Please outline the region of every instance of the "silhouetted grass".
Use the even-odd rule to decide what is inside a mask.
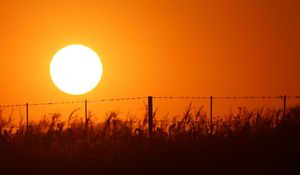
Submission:
[[[180,117],[157,120],[156,111],[154,115],[154,130],[153,137],[149,138],[147,131],[147,115],[140,121],[131,119],[121,120],[119,114],[115,112],[108,113],[104,123],[98,124],[90,117],[87,133],[84,121],[77,115],[75,110],[69,115],[67,120],[63,121],[61,114],[57,113],[43,116],[38,123],[32,124],[27,131],[22,120],[18,126],[13,126],[10,116],[5,121],[0,115],[0,162],[1,172],[13,174],[97,174],[221,174],[290,174],[299,173],[298,169],[300,141],[300,107],[290,108],[284,117],[281,110],[259,109],[249,111],[243,107],[239,107],[239,112],[235,114],[229,114],[214,120],[212,130],[210,127],[209,118],[202,108],[195,109],[190,104]]]

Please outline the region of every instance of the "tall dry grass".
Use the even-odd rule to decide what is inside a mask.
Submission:
[[[150,140],[147,131],[147,110],[142,120],[131,119],[121,120],[122,116],[116,112],[107,113],[105,122],[100,124],[95,121],[91,112],[87,132],[84,120],[74,111],[70,113],[66,120],[62,120],[63,116],[59,112],[43,116],[39,122],[31,124],[27,131],[23,119],[17,126],[13,125],[11,116],[6,119],[0,114],[0,170],[16,175],[23,172],[34,174],[90,174],[94,173],[103,174],[162,174],[211,173],[251,174],[255,173],[270,174],[283,173],[288,174],[292,171],[296,171],[296,165],[300,157],[299,151],[300,145],[300,106],[289,109],[285,117],[281,110],[260,109],[250,110],[244,107],[239,107],[239,112],[235,114],[231,113],[214,119],[212,128],[210,128],[209,117],[202,108],[195,108],[190,104],[180,117],[167,117],[158,121],[157,110],[154,114],[154,128],[153,135]]]

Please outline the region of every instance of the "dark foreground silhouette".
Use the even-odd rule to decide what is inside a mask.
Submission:
[[[174,174],[299,174],[300,170],[300,107],[294,107],[284,117],[281,111],[251,111],[241,108],[239,113],[214,121],[213,132],[210,132],[209,124],[205,114],[200,111],[193,111],[190,107],[179,121],[155,123],[153,137],[149,138],[147,131],[147,123],[143,121],[134,126],[134,121],[122,121],[113,113],[109,116],[104,124],[100,126],[93,126],[91,121],[87,138],[83,123],[69,119],[67,123],[59,122],[59,114],[52,115],[49,120],[42,120],[36,126],[32,126],[27,132],[23,127],[13,133],[1,126],[0,145],[0,170],[1,174],[62,174]]]

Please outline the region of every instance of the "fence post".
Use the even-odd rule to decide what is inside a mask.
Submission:
[[[86,141],[88,138],[88,111],[87,106],[88,108],[87,104],[87,100],[84,101],[85,105],[85,127]]]
[[[213,106],[213,98],[211,95],[210,100],[210,133],[212,134],[213,129],[212,131],[213,127],[213,119],[212,121],[213,117],[213,111],[212,106],[213,108],[212,104]]]
[[[148,133],[150,138],[152,137],[153,127],[153,98],[152,96],[148,96]]]
[[[283,104],[284,102],[283,107],[283,117],[285,117],[286,113],[286,94],[283,98]]]
[[[26,106],[26,132],[28,132],[29,126],[29,105],[27,101]]]

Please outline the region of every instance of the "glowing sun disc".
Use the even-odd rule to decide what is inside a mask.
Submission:
[[[53,81],[57,88],[66,93],[74,95],[80,95],[88,92],[95,88],[101,79],[102,73],[102,64],[96,52],[86,46],[77,44],[73,44],[65,47],[59,50],[54,56],[50,64],[50,74]]]

